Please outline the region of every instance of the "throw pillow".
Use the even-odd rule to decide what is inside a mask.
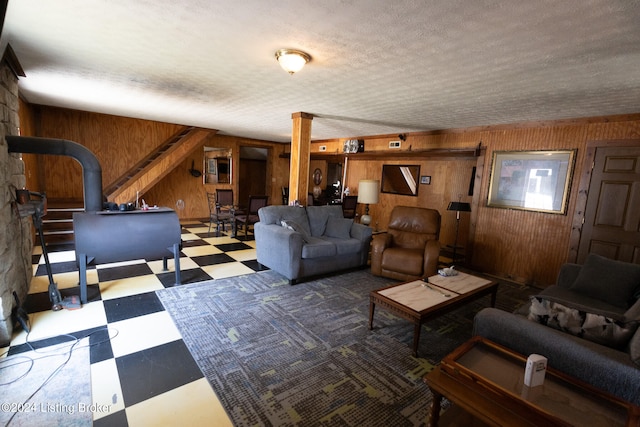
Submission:
[[[640,265],[613,260],[594,254],[589,254],[576,279],[569,289],[609,303],[618,307],[628,308],[633,302],[633,298],[640,287]]]
[[[281,220],[281,226],[290,230],[298,232],[302,235],[303,241],[308,242],[309,235],[308,234],[307,230],[304,229],[301,225],[294,221],[288,220]]]
[[[353,223],[353,219],[340,218],[330,217],[327,222],[327,223],[324,235],[328,237],[340,238],[341,239],[350,239],[350,231]]]
[[[618,320],[599,314],[586,312],[546,299],[541,296],[532,296],[528,317],[531,320],[578,337],[617,349],[622,349],[628,344],[638,328],[638,320],[623,321]]]

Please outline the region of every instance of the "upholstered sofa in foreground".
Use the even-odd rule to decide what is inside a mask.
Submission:
[[[341,206],[336,205],[298,207],[273,205],[261,208],[258,213],[260,221],[254,225],[257,257],[257,262],[283,275],[294,285],[300,279],[367,265],[372,232],[371,228],[344,218]]]
[[[510,313],[493,308],[484,309],[475,316],[473,334],[482,336],[527,356],[534,353],[547,357],[549,366],[640,406],[640,302],[638,298],[640,290],[640,266],[606,259],[593,254],[588,256],[584,265],[566,264],[562,266],[556,285],[547,288],[531,298],[530,303],[514,313]]]

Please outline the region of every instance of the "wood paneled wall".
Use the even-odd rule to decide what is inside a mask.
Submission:
[[[449,201],[457,200],[458,194],[463,194],[462,201],[472,202],[472,214],[462,214],[459,243],[467,247],[472,255],[470,264],[477,270],[519,282],[545,287],[554,283],[561,265],[567,262],[571,229],[575,214],[575,204],[578,190],[577,181],[582,173],[586,142],[595,140],[636,139],[640,137],[640,114],[610,117],[556,121],[506,126],[493,126],[429,133],[408,134],[402,149],[421,150],[425,149],[474,147],[481,141],[484,155],[475,161],[471,159],[422,159],[409,153],[405,159],[362,161],[348,159],[348,178],[345,184],[356,190],[359,179],[381,179],[382,163],[421,164],[421,175],[430,175],[432,185],[420,185],[418,197],[380,194],[380,203],[369,208],[374,222],[383,230],[388,220],[388,215],[393,206],[400,204],[421,206],[438,209],[442,217],[441,243],[452,244],[455,231],[455,214],[445,210]],[[578,150],[567,215],[560,215],[486,207],[493,151],[516,150],[574,149]],[[365,138],[365,152],[388,151],[388,142],[399,138],[397,134]],[[327,146],[326,152],[341,152],[343,140],[327,140],[313,142],[312,152],[319,152],[319,145]],[[474,197],[467,196],[472,166],[477,166]]]
[[[576,214],[577,180],[582,174],[585,149],[588,140],[640,139],[640,114],[621,116],[482,127],[408,134],[402,148],[416,150],[443,148],[475,148],[481,141],[483,156],[475,158],[424,158],[407,153],[406,158],[361,160],[354,156],[348,160],[346,185],[355,193],[359,179],[380,179],[383,163],[420,164],[422,174],[431,176],[431,185],[420,184],[417,197],[380,194],[380,202],[369,209],[375,225],[384,230],[392,207],[398,205],[423,206],[438,209],[442,217],[441,242],[452,245],[455,231],[455,213],[446,210],[447,204],[462,195],[462,201],[472,202],[471,214],[462,214],[459,243],[467,247],[471,256],[471,264],[477,270],[516,281],[544,287],[554,283],[561,264],[567,261],[569,238]],[[24,105],[31,118],[25,120],[21,109],[22,134],[67,139],[83,144],[95,153],[103,166],[103,185],[107,185],[177,130],[178,125],[46,107]],[[501,150],[578,149],[567,216],[487,207],[486,203],[493,150]],[[192,160],[197,165],[203,165],[203,150],[198,150],[144,196],[147,203],[175,207],[177,200],[183,200],[186,206],[178,212],[181,219],[207,218],[206,191],[214,191],[216,185],[203,185],[202,178],[194,178],[189,172]],[[281,187],[289,185],[289,160],[278,157],[290,149],[288,145],[220,135],[216,135],[206,145],[231,148],[233,152],[233,183],[220,185],[237,189],[237,183],[244,178],[238,175],[237,155],[240,145],[251,145],[271,148],[269,152],[267,190],[273,203],[281,203]],[[80,168],[73,159],[60,158],[55,160],[47,159],[42,182],[50,198],[77,197],[82,194]],[[365,138],[365,152],[387,152],[389,141],[398,139],[398,135],[380,135]],[[323,153],[342,153],[343,139],[311,142],[311,153],[320,153],[319,145],[327,146]],[[311,161],[311,172],[318,166],[323,172],[323,187],[326,186],[326,161]],[[477,168],[474,196],[467,195],[473,166]]]
[[[33,154],[23,154],[22,157],[25,166],[26,188],[35,192],[43,192],[45,191],[42,174],[39,164],[40,164],[40,156]],[[36,134],[35,119],[35,115],[31,105],[19,98],[19,105],[20,135],[27,136],[32,136]]]
[[[267,161],[267,174],[268,178],[265,184],[270,204],[281,204],[281,187],[288,185],[288,160],[279,157],[284,151],[285,145],[244,138],[220,135],[216,135],[205,144],[210,147],[231,149],[232,155],[232,184],[203,184],[203,178],[194,178],[188,171],[193,160],[196,165],[203,165],[204,150],[198,150],[147,193],[145,200],[150,203],[171,207],[178,211],[180,219],[199,219],[208,218],[209,214],[206,197],[206,192],[215,192],[215,188],[229,188],[234,190],[235,203],[241,205],[247,202],[239,200],[239,183],[246,179],[246,176],[240,176],[239,159],[239,146],[246,146],[269,148],[269,157]],[[176,203],[179,199],[184,201],[184,210],[176,209]]]
[[[33,106],[36,123],[33,136],[64,139],[79,143],[91,150],[98,159],[102,169],[103,188],[107,187],[134,165],[143,159],[183,126],[179,125],[58,108],[38,106]],[[82,172],[80,164],[72,158],[64,156],[42,156],[40,164],[44,187],[49,199],[81,199],[83,193]]]

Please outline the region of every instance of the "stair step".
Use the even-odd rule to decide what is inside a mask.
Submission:
[[[74,233],[69,233],[67,234],[57,234],[49,235],[45,234],[45,243],[48,247],[56,244],[74,242]],[[38,244],[40,243],[38,239]]]
[[[50,233],[64,232],[68,232],[72,233],[73,231],[73,225],[72,221],[67,223],[54,223],[44,224],[43,222],[43,231],[45,234]]]
[[[43,231],[43,233],[45,237],[45,239],[49,236],[60,236],[69,235],[73,236],[73,230],[60,230],[56,231]]]

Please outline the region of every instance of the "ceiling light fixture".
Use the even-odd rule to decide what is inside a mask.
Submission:
[[[299,71],[303,68],[305,64],[311,60],[311,56],[306,53],[298,50],[290,49],[280,49],[274,54],[279,63],[281,67],[291,75]]]

